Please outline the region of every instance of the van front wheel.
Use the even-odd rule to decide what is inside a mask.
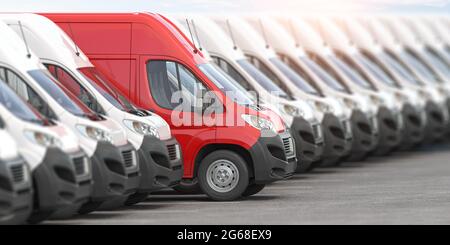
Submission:
[[[247,164],[241,156],[231,151],[225,150],[218,150],[207,155],[201,162],[197,174],[200,187],[204,193],[214,200],[223,201],[231,201],[240,198],[249,185],[249,176]]]

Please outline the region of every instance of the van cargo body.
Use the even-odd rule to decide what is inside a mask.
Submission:
[[[237,98],[230,98],[226,96],[227,89],[233,89],[217,69],[206,61],[201,53],[176,26],[161,15],[146,13],[131,13],[115,14],[43,14],[61,27],[77,44],[89,58],[94,65],[101,68],[117,81],[116,86],[137,105],[155,112],[168,122],[174,135],[180,144],[184,159],[184,171],[183,182],[193,183],[197,182],[202,191],[215,200],[233,200],[243,196],[253,195],[263,189],[265,184],[290,177],[296,167],[295,146],[291,137],[280,118],[269,110],[255,106],[251,99],[243,94],[237,93]],[[182,105],[179,100],[173,101],[173,94],[181,94],[187,105]],[[237,123],[232,125],[223,124],[225,118]],[[206,102],[208,95],[214,103],[211,107]],[[195,121],[199,116],[201,120]],[[184,106],[189,110],[183,110]]]
[[[128,140],[138,152],[140,176],[140,184],[135,193],[130,196],[126,204],[132,204],[144,199],[150,193],[156,190],[174,186],[180,182],[182,175],[182,159],[179,145],[176,139],[172,137],[169,126],[163,119],[156,114],[136,107],[116,88],[110,78],[102,73],[99,69],[92,64],[82,51],[57,25],[45,17],[37,14],[24,14],[14,15],[4,15],[8,22],[13,23],[20,20],[26,36],[31,36],[35,38],[28,38],[27,43],[58,82],[71,92],[87,106],[97,113],[108,117],[119,125],[125,132]]]

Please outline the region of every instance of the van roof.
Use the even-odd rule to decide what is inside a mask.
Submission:
[[[244,53],[251,53],[263,55],[267,58],[271,58],[277,56],[274,50],[270,48],[266,48],[266,43],[263,37],[245,20],[241,17],[235,16],[229,17],[223,16],[215,17],[211,17],[223,30],[231,32],[236,40],[237,44]]]
[[[49,17],[53,21],[58,23],[119,23],[140,24],[142,28],[146,28],[145,34],[145,38],[141,37],[132,40],[132,45],[131,54],[137,54],[157,55],[164,56],[169,56],[186,61],[194,61],[196,66],[198,64],[206,63],[207,61],[201,52],[194,51],[195,47],[179,28],[168,19],[159,14],[144,12],[136,12],[134,13],[43,13],[44,16]],[[89,54],[89,50],[85,49],[82,44],[82,40],[77,40],[77,32],[74,27],[72,37],[84,50],[84,52]]]
[[[41,69],[45,68],[39,63],[38,57],[30,50],[31,57],[27,58],[28,53],[26,46],[20,37],[7,25],[4,22],[0,21],[0,62],[4,63],[17,69],[23,72],[29,71],[30,70]]]
[[[87,57],[75,44],[73,40],[53,22],[43,16],[28,13],[26,14],[1,14],[0,19],[15,29],[16,33],[18,32],[18,20],[22,23],[25,38],[30,47],[39,58],[50,60],[63,64],[66,66],[72,66],[69,68],[89,67],[93,66]],[[80,54],[77,55],[77,50]]]

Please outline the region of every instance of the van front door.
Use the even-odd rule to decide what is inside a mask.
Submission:
[[[207,99],[205,95],[210,94],[208,87],[201,82],[188,67],[179,62],[173,60],[154,57],[141,57],[140,63],[141,67],[138,97],[139,105],[145,108],[150,109],[165,119],[169,124],[173,134],[180,143],[184,160],[185,178],[191,178],[194,174],[197,153],[205,146],[215,142],[216,136],[216,130],[215,115],[204,113]]]

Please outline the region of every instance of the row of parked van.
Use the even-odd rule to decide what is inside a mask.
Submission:
[[[108,210],[141,202],[152,192],[169,187],[183,193],[204,193],[214,200],[229,201],[256,194],[268,184],[320,166],[333,166],[342,161],[360,161],[370,155],[385,155],[395,150],[407,150],[419,145],[444,139],[450,128],[450,53],[449,20],[443,17],[409,18],[404,17],[322,18],[283,16],[169,16],[148,13],[4,14],[0,18],[0,224],[37,223],[47,219],[61,219],[98,210]]]

